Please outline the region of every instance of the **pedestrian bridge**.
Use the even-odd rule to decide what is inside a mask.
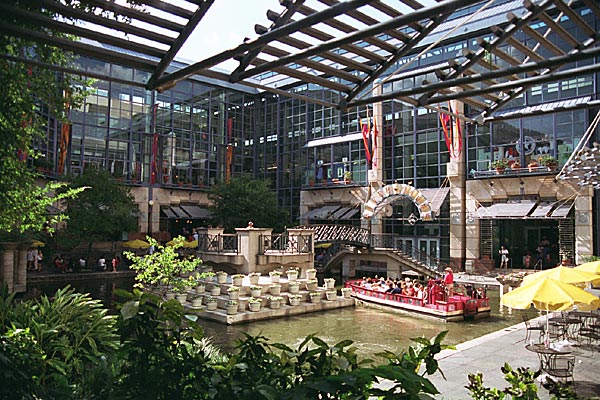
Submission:
[[[412,270],[427,277],[439,277],[446,265],[439,259],[403,243],[396,234],[370,234],[368,229],[349,225],[307,225],[288,229],[285,233],[273,234],[271,229],[261,228],[238,228],[234,234],[225,234],[222,229],[214,228],[199,229],[199,234],[197,254],[204,262],[217,265],[231,273],[267,272],[282,266],[286,268],[293,267],[298,268],[301,272],[315,267],[315,248],[324,248],[320,262],[324,269],[341,262],[346,257],[350,257],[354,260],[377,258],[395,266],[401,266],[400,270]]]

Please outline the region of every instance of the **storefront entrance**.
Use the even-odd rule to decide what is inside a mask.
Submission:
[[[557,220],[550,219],[538,220],[517,220],[505,219],[495,221],[493,240],[495,252],[494,254],[495,266],[498,267],[500,263],[500,257],[498,253],[500,246],[504,245],[509,250],[511,259],[509,267],[514,268],[545,269],[553,267],[559,264],[559,229]],[[529,261],[526,260],[529,254]]]

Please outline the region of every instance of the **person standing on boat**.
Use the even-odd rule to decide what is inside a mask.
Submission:
[[[444,276],[443,281],[446,291],[448,298],[453,295],[454,278],[452,269],[450,267],[446,267],[444,271],[445,271],[445,275]]]

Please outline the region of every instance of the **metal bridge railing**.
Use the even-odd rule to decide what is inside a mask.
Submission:
[[[237,234],[200,234],[198,240],[198,250],[202,252],[212,252],[220,254],[225,253],[230,253],[239,254],[239,239]]]
[[[259,243],[259,253],[264,254],[268,251],[273,251],[281,253],[297,254],[312,253],[312,235],[290,235],[287,233],[280,233],[282,234],[260,235],[261,239]]]
[[[388,249],[394,251],[398,251],[409,258],[418,262],[434,272],[441,273],[446,264],[440,259],[418,249],[418,248],[410,246],[398,240],[398,236],[391,234],[373,234],[371,239],[373,248],[384,249]]]

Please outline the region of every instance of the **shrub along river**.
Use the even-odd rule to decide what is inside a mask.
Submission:
[[[445,344],[457,344],[513,325],[522,321],[521,316],[523,312],[518,310],[499,309],[499,291],[489,290],[493,316],[483,320],[448,323],[361,307],[348,308],[256,322],[229,326],[210,321],[200,320],[206,336],[212,337],[213,342],[225,350],[232,350],[238,338],[243,337],[243,333],[266,336],[272,342],[282,343],[295,347],[309,334],[315,334],[330,344],[334,344],[342,340],[349,339],[353,341],[359,355],[364,358],[385,350],[397,352],[411,344],[411,338],[423,336],[427,338],[433,337],[443,330],[449,330]],[[77,291],[89,293],[115,312],[114,303],[116,299],[114,292],[116,288],[131,290],[134,279],[107,279],[74,281],[72,285]],[[65,286],[65,282],[39,283],[28,283],[28,289],[25,297],[36,297],[42,294],[52,295],[57,289]],[[528,316],[534,316],[535,310],[530,310]]]

